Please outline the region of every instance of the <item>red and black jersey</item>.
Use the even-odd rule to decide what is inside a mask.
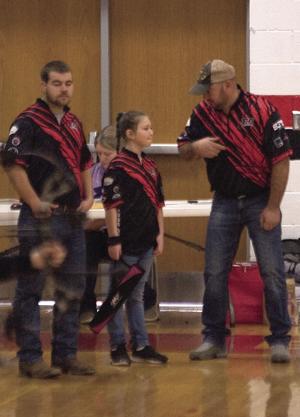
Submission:
[[[158,209],[164,206],[164,200],[161,177],[153,160],[142,153],[140,161],[138,155],[126,149],[123,149],[110,164],[104,175],[103,182],[103,195],[102,199],[105,209],[117,208],[118,212],[119,229],[120,233],[123,253],[134,255],[142,254],[149,249],[156,246],[156,238],[159,232],[157,217]]]
[[[288,137],[285,131],[283,123],[275,107],[265,98],[241,90],[238,100],[234,103],[228,115],[220,110],[214,109],[208,101],[203,101],[195,107],[184,131],[177,140],[179,148],[187,142],[192,142],[207,137],[213,137],[218,138],[220,143],[226,146],[226,150],[221,152],[216,158],[206,160],[208,176],[212,189],[226,196],[231,197],[242,195],[255,195],[269,188],[272,165],[292,154],[289,143]]]
[[[88,169],[92,166],[92,161],[91,154],[86,144],[84,135],[81,123],[75,115],[71,113],[66,106],[64,114],[59,124],[54,114],[50,110],[46,102],[38,98],[35,104],[28,108],[18,116],[11,126],[8,140],[5,147],[5,153],[9,154],[14,156],[14,163],[24,166],[28,175],[31,184],[40,197],[42,193],[48,177],[57,169],[63,171],[66,177],[73,182],[74,186],[72,192],[57,201],[70,207],[77,207],[83,197],[83,186],[81,176],[81,172]]]

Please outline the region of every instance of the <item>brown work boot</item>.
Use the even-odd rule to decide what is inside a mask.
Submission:
[[[42,359],[41,359],[36,362],[32,363],[24,362],[20,362],[19,365],[19,372],[21,376],[25,376],[33,378],[46,379],[53,378],[57,377],[61,375],[61,370],[57,368],[48,366]]]
[[[75,357],[73,357],[57,358],[57,357],[52,360],[52,366],[60,368],[63,373],[68,373],[74,375],[84,376],[89,375],[93,375],[97,372],[94,368],[84,364]]]

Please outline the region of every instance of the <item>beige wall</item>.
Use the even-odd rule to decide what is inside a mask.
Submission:
[[[72,66],[75,84],[75,90],[72,110],[80,116],[86,132],[99,129],[100,111],[100,29],[99,25],[100,5],[99,0],[32,0],[28,1],[20,0],[0,0],[0,140],[6,140],[10,124],[17,115],[25,108],[34,102],[40,94],[40,83],[39,72],[42,66],[47,62],[54,59],[64,60]],[[0,168],[0,198],[16,196],[3,171]],[[0,233],[0,249],[10,245],[10,240],[4,237],[8,232],[2,229]]]
[[[202,64],[211,58],[219,57],[234,63],[241,84],[245,85],[246,71],[246,0],[110,0],[111,78],[111,112],[113,120],[117,112],[134,108],[143,110],[151,116],[155,132],[155,142],[175,143],[176,138],[182,129],[197,99],[188,95],[187,91],[195,80]],[[51,59],[63,59],[72,66],[76,85],[72,109],[82,119],[86,132],[100,129],[100,0],[33,0],[26,2],[22,0],[0,0],[0,138],[5,139],[11,122],[16,115],[35,100],[39,93],[39,71],[42,65]],[[203,162],[185,162],[177,156],[155,156],[162,174],[167,199],[185,199],[208,198],[210,194]],[[167,242],[165,254],[159,261],[160,270],[194,270],[203,268],[203,259],[201,255],[174,242]],[[167,231],[180,237],[204,244],[206,225],[206,219],[178,220],[166,220]],[[0,198],[14,195],[3,172],[0,176]],[[244,257],[246,247],[242,245],[239,257]]]
[[[117,112],[132,109],[144,110],[151,118],[155,133],[155,142],[175,143],[176,138],[183,129],[197,98],[188,95],[187,92],[196,79],[202,64],[212,58],[221,58],[235,64],[240,83],[245,86],[246,72],[246,0],[138,0],[111,0],[111,92],[111,110],[113,117]],[[185,162],[177,156],[155,156],[162,174],[166,199],[185,199],[210,198],[210,192],[203,161],[197,162]],[[174,242],[166,241],[166,248],[164,256],[159,258],[159,270],[194,270],[203,269],[203,255]],[[206,219],[165,220],[167,232],[189,240],[204,244],[206,227]],[[242,244],[238,257],[245,258],[245,244]]]
[[[99,0],[32,0],[28,1],[18,0],[0,0],[0,140],[6,139],[10,124],[17,115],[40,95],[40,83],[39,72],[42,66],[47,62],[54,59],[62,59],[72,66],[75,84],[75,90],[72,110],[80,116],[86,132],[99,129],[100,111],[100,30],[99,26],[100,4]],[[1,175],[0,197],[7,196],[11,191],[4,175]]]

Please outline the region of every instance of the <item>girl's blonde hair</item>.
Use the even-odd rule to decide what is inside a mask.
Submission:
[[[116,128],[112,125],[107,125],[109,126],[104,127],[97,135],[94,140],[94,146],[96,147],[97,144],[100,144],[105,148],[112,151],[117,151],[117,152],[124,146],[124,142],[123,140],[119,141],[117,137],[117,132]]]

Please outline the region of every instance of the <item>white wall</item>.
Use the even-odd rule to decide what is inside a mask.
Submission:
[[[300,95],[300,0],[249,0],[249,89],[252,93],[271,95]],[[288,186],[281,206],[283,217],[282,221],[283,231],[283,238],[300,238],[300,161],[291,161],[291,166]],[[254,258],[253,250],[250,246],[250,259]]]
[[[300,95],[300,0],[249,0],[249,60],[250,64],[249,75],[249,88],[251,92],[260,94],[285,95]]]

